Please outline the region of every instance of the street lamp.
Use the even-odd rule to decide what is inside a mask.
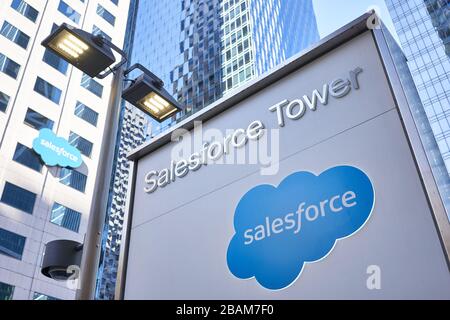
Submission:
[[[69,25],[64,23],[43,41],[42,45],[86,74],[93,78],[96,77],[102,79],[110,74],[115,72],[126,63],[127,59],[126,54],[106,39],[100,35],[95,36],[83,30],[75,28]],[[182,110],[180,104],[165,90],[163,81],[146,68],[140,64],[136,64],[123,72],[124,77],[128,76],[131,72],[138,69],[144,73],[139,77],[131,81],[131,85],[123,91],[122,98],[130,103],[159,122],[162,122]],[[112,68],[111,67],[116,61],[113,50],[119,53],[123,59],[119,64]],[[108,71],[104,72],[108,67]]]
[[[101,35],[94,35],[66,24],[62,24],[42,42],[42,45],[92,78],[105,79],[109,74],[114,74],[111,89],[110,104],[106,116],[106,125],[102,140],[99,162],[94,189],[94,196],[91,208],[84,244],[77,249],[66,253],[69,261],[77,261],[77,257],[82,254],[80,265],[80,280],[81,287],[77,294],[78,299],[93,299],[99,262],[103,228],[106,216],[111,174],[112,174],[118,127],[120,120],[121,97],[161,123],[183,109],[181,105],[163,88],[164,82],[140,64],[135,64],[126,71],[124,67],[128,60],[126,55],[123,51]],[[49,277],[63,278],[68,275],[59,267],[66,266],[65,261],[61,264],[57,258],[65,247],[59,244],[69,243],[62,240],[48,245],[45,252],[47,259],[42,269],[43,274]],[[133,80],[125,78],[136,69],[142,71],[141,75]],[[117,64],[113,51],[121,55],[122,59]],[[131,85],[123,90],[123,80],[131,81]]]
[[[42,45],[54,53],[91,77],[104,78],[112,72],[100,73],[110,67],[116,60],[112,49],[122,55],[123,59],[120,66],[126,63],[126,56],[124,52],[100,35],[95,36],[83,30],[75,28],[65,23],[64,23],[43,41]],[[115,69],[119,67],[117,65]]]
[[[163,88],[164,84],[161,79],[160,79],[140,64],[135,64],[125,72],[125,77],[134,70],[137,69],[141,70],[143,74],[132,82],[130,86],[124,90],[122,98],[130,103],[159,122],[162,122],[182,110],[182,108],[176,100],[172,98],[168,92]]]

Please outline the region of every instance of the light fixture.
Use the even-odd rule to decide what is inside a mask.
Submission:
[[[169,102],[161,97],[156,93],[152,92],[137,103],[142,109],[146,109],[147,113],[149,113],[159,120],[165,119],[169,117],[179,110],[170,104]]]
[[[182,108],[178,102],[164,89],[164,83],[157,77],[143,66],[138,64],[136,64],[126,71],[126,75],[137,68],[143,71],[143,75],[132,81],[132,84],[124,90],[122,97],[124,99],[145,113],[149,115],[157,121],[162,122],[182,110]]]
[[[95,36],[87,32],[64,23],[60,26],[42,42],[43,46],[65,60],[91,77],[103,79],[110,74],[120,70],[127,61],[127,57],[124,52],[109,41],[100,35]],[[133,70],[138,69],[144,73],[138,78],[132,81],[132,84],[123,91],[123,98],[159,122],[162,122],[182,110],[180,104],[175,100],[171,96],[164,88],[164,83],[150,71],[140,64],[135,64],[123,73],[125,77],[130,74]],[[116,61],[113,50],[122,56],[122,60],[115,66],[111,67]]]
[[[91,77],[97,77],[103,71],[115,63],[116,59],[111,48],[116,48],[101,36],[95,36],[87,32],[64,23],[42,42],[42,45]]]

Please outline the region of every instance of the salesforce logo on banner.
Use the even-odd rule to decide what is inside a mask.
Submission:
[[[227,255],[228,268],[235,277],[242,279],[255,279],[263,287],[272,290],[282,290],[293,284],[301,274],[305,264],[315,262],[325,258],[333,249],[337,241],[348,237],[359,231],[369,219],[374,205],[374,191],[371,181],[365,173],[357,168],[349,166],[339,166],[330,169],[317,176],[309,172],[296,172],[285,178],[277,188],[271,185],[260,185],[247,192],[239,202],[235,211],[234,222],[235,233],[229,245]]]
[[[71,145],[69,143],[65,138],[57,137],[50,129],[41,129],[39,135],[33,142],[33,148],[40,156],[46,165],[51,166],[55,166],[77,168],[82,165],[82,158],[79,150]]]

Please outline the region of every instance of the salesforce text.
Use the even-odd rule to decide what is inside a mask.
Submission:
[[[324,217],[328,214],[337,214],[341,212],[346,208],[355,207],[357,204],[356,200],[357,196],[354,191],[348,191],[342,195],[337,195],[319,202],[320,203],[308,205],[304,202],[300,203],[298,210],[294,213],[287,213],[284,217],[271,220],[269,216],[265,218],[264,224],[256,226],[255,228],[247,229],[244,233],[245,245],[249,245],[256,241],[260,241],[290,230],[295,234],[299,233],[302,227],[302,215],[305,216],[306,221],[311,222],[315,221],[320,218]]]
[[[202,150],[194,153],[186,159],[181,160],[177,162],[171,161],[170,167],[159,171],[153,170],[149,172],[145,175],[145,184],[144,191],[149,194],[154,192],[159,188],[163,188],[173,182],[178,178],[183,178],[191,171],[197,171],[203,166],[218,160],[222,157],[230,153],[231,148],[241,148],[247,145],[250,140],[259,140],[264,134],[265,125],[260,121],[254,121],[245,129],[237,129],[231,134],[225,137],[223,141],[215,141],[211,143],[204,143]],[[330,100],[330,96],[336,99],[342,98],[348,95],[351,91],[360,89],[358,75],[363,72],[362,68],[358,67],[348,73],[348,79],[339,78],[323,85],[321,93],[319,90],[314,90],[310,96],[304,94],[301,99],[285,100],[269,108],[270,112],[276,113],[278,126],[285,127],[285,117],[293,121],[301,120],[308,109],[313,112],[317,110],[319,103],[324,106],[328,105]]]
[[[62,156],[71,160],[75,162],[77,162],[79,158],[66,150],[62,147],[59,147],[55,145],[50,141],[48,141],[44,139],[42,139],[40,143],[41,143],[41,145],[51,150],[57,154],[59,156],[63,155]]]

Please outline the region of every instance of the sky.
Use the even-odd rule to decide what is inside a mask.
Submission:
[[[326,36],[373,8],[376,8],[383,21],[397,40],[398,38],[388,10],[384,0],[313,0],[319,31],[321,38]]]

